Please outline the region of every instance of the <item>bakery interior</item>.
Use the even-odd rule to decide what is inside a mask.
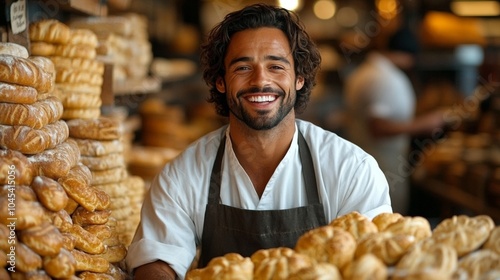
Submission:
[[[4,0],[5,13],[0,22],[0,35],[3,42],[16,43],[39,55],[58,56],[57,49],[44,48],[48,43],[30,35],[29,27],[36,22],[51,19],[58,21],[70,30],[87,29],[96,34],[97,40],[91,57],[100,63],[83,66],[99,68],[91,78],[53,75],[64,85],[79,87],[79,83],[92,84],[92,99],[83,101],[55,94],[62,101],[63,111],[52,123],[66,121],[69,138],[76,138],[75,144],[63,146],[65,141],[58,139],[35,153],[22,144],[0,139],[0,178],[4,185],[2,192],[2,224],[7,218],[8,193],[13,191],[7,183],[7,169],[15,163],[18,179],[27,181],[36,194],[20,186],[15,189],[18,199],[17,210],[36,202],[36,207],[25,210],[34,221],[29,221],[15,232],[19,240],[17,256],[19,272],[8,271],[8,247],[5,243],[9,235],[2,226],[2,248],[5,269],[0,270],[0,279],[28,279],[29,273],[55,278],[78,275],[79,279],[129,279],[123,260],[140,218],[140,207],[149,183],[164,165],[200,136],[225,124],[227,120],[216,115],[214,108],[207,102],[208,92],[198,65],[198,51],[205,34],[228,13],[249,4],[260,2],[278,4],[299,14],[307,30],[320,49],[322,56],[321,70],[308,107],[299,117],[343,136],[348,123],[345,114],[344,81],[360,61],[341,47],[350,44],[354,52],[363,46],[363,38],[377,38],[382,44],[402,21],[409,23],[419,40],[417,64],[409,74],[416,93],[416,116],[439,107],[447,107],[455,113],[454,125],[437,138],[411,138],[412,148],[406,162],[411,183],[410,206],[404,216],[425,218],[432,229],[443,221],[459,215],[470,217],[488,215],[495,225],[500,225],[500,69],[500,1],[435,0],[284,0],[280,1],[222,0],[82,0],[78,1],[48,0]],[[46,167],[47,182],[31,180],[35,177],[13,153],[20,153],[41,164],[47,149],[82,149],[92,131],[91,127],[79,128],[79,119],[97,119],[103,117],[112,120],[111,128],[93,138],[108,143],[109,154],[89,145],[70,166]],[[76,166],[80,163],[88,167],[93,176],[92,184],[103,186],[92,193],[95,203],[69,195],[58,205],[43,193],[50,192],[51,178],[61,182],[66,192],[71,192],[71,174],[82,180],[88,180]],[[49,230],[59,237],[77,236],[77,253],[48,258],[59,245],[54,245]],[[41,208],[50,208],[51,223],[44,223],[43,233],[39,232],[38,238],[29,238],[29,230],[48,214]],[[67,258],[76,258],[78,267],[68,272],[50,263],[64,263]],[[48,243],[48,248],[33,253],[27,243]],[[11,120],[2,124],[2,134],[7,132],[7,126],[24,125]],[[500,275],[500,252],[497,248],[496,276]],[[91,217],[88,210],[100,213]],[[23,260],[32,254],[34,260]],[[83,67],[74,62],[71,67]],[[65,216],[59,212],[66,209]]]

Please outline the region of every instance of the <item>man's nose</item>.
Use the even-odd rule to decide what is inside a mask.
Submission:
[[[265,67],[261,66],[255,66],[251,76],[251,86],[263,87],[269,83],[269,76],[267,72]]]

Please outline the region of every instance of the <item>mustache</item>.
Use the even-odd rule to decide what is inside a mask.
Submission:
[[[239,97],[242,95],[249,93],[275,93],[281,96],[282,95],[284,95],[284,91],[279,89],[271,88],[273,87],[262,87],[264,88],[256,87],[251,87],[249,88],[243,89],[239,91],[238,91],[236,96]]]

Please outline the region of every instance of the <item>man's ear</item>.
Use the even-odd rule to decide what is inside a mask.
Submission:
[[[225,87],[225,83],[222,77],[218,77],[216,81],[216,84],[215,85],[218,91],[222,93],[225,93],[226,91]]]
[[[302,76],[298,76],[296,80],[296,90],[298,90],[302,89],[302,88],[304,85],[304,78]]]

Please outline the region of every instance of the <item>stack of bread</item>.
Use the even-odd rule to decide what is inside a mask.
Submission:
[[[96,49],[98,44],[97,36],[91,30],[85,29],[72,29],[65,24],[55,19],[44,19],[30,24],[29,34],[31,42],[31,51],[32,55],[44,56],[49,58],[54,63],[56,70],[56,91],[53,93],[62,101],[64,108],[62,119],[89,118],[95,118],[101,115],[100,107],[102,103],[101,96],[101,92],[103,81],[104,67],[104,63],[96,59],[97,55]]]
[[[92,186],[93,188],[104,192],[110,196],[110,204],[108,208],[111,218],[116,221],[116,243],[108,244],[111,248],[118,250],[122,253],[114,262],[121,261],[125,256],[126,248],[130,243],[136,228],[140,220],[140,210],[142,203],[145,189],[144,182],[140,177],[129,175],[126,167],[123,150],[124,146],[122,139],[122,125],[118,120],[108,117],[102,117],[95,119],[75,119],[67,121],[69,129],[69,135],[78,145],[81,155],[81,162],[88,167],[93,177]]]
[[[301,236],[294,249],[281,247],[277,248],[262,249],[254,253],[249,257],[244,257],[236,253],[231,253],[215,258],[205,267],[188,271],[185,279],[298,279],[307,280],[320,279],[324,280],[351,279],[355,280],[403,279],[500,279],[500,226],[495,226],[494,222],[487,214],[471,217],[463,215],[451,217],[442,221],[432,230],[426,218],[405,216],[395,213],[383,213],[370,220],[357,212],[352,212],[334,219],[327,225],[310,230]]]
[[[98,56],[103,60],[113,64],[113,79],[117,82],[140,80],[148,75],[150,65],[153,57],[151,45],[148,39],[148,28],[147,19],[145,16],[133,13],[103,17],[92,17],[78,18],[73,20],[68,24],[73,28],[80,28],[89,29],[96,33],[98,37],[99,44],[97,51]]]

